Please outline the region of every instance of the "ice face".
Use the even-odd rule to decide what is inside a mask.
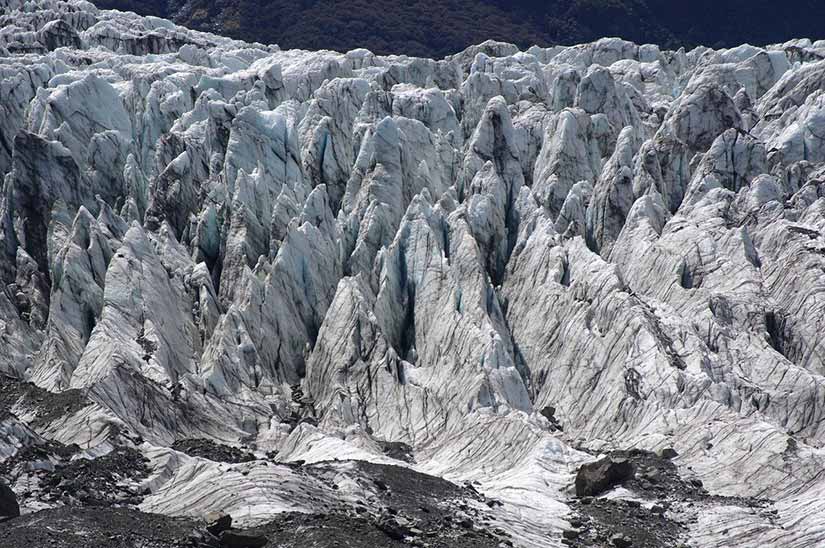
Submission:
[[[219,464],[169,448],[177,439],[200,438],[277,454],[282,462],[348,459],[403,466],[458,482],[471,481],[492,503],[489,518],[520,546],[558,546],[576,508],[571,487],[577,466],[608,450],[675,448],[678,475],[699,479],[712,496],[690,489],[691,502],[662,494],[683,526],[679,541],[707,545],[815,547],[825,542],[825,483],[821,476],[825,438],[825,339],[822,335],[825,208],[825,48],[821,42],[685,52],[609,39],[573,47],[519,49],[492,41],[443,60],[375,56],[361,49],[350,53],[291,51],[194,32],[154,18],[97,9],[81,1],[7,2],[0,16],[0,278],[0,373],[58,394],[81,392],[87,400],[38,422],[22,397],[0,423],[0,458],[47,440],[78,444],[92,457],[132,444],[151,460],[142,510],[189,517],[227,510],[242,524],[262,523],[278,512],[371,500],[371,492],[358,486],[367,468],[341,466],[342,491],[281,465]],[[752,513],[748,496],[773,500],[766,512]],[[388,443],[410,448],[412,462],[385,451]]]

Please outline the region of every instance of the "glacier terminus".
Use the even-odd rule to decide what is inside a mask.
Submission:
[[[825,41],[673,51],[608,37],[589,44],[527,49],[491,40],[440,60],[350,52],[288,50],[189,30],[162,19],[99,9],[82,0],[1,0],[0,22],[0,520],[0,546],[16,547],[312,546],[818,548],[825,542]]]

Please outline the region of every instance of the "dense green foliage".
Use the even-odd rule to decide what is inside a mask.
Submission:
[[[772,0],[534,0],[150,0],[94,0],[100,7],[115,8],[168,17],[193,28],[221,33],[245,40],[279,44],[283,47],[347,50],[363,46],[379,54],[394,53],[440,57],[488,39],[508,41],[520,46],[580,43],[606,36],[619,36],[639,43],[652,42],[671,47],[700,45],[725,46],[747,43],[760,45],[796,37],[825,38],[825,0],[797,0],[791,3]]]

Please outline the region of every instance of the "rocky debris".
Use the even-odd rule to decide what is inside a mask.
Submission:
[[[414,461],[413,451],[411,446],[403,442],[382,442],[380,443],[383,453],[390,458],[404,462],[411,463]]]
[[[205,458],[216,462],[237,463],[250,462],[256,460],[255,456],[236,447],[227,446],[207,439],[188,439],[175,441],[172,445],[171,448],[189,455],[195,457]]]
[[[40,496],[47,500],[69,502],[73,501],[77,504],[92,506],[108,506],[114,504],[138,505],[143,499],[143,492],[137,483],[148,476],[149,470],[147,464],[148,460],[137,449],[126,447],[117,447],[111,453],[94,459],[78,458],[55,466],[53,471],[44,474],[39,481],[43,492]]]
[[[767,499],[754,497],[731,497],[711,494],[705,489],[701,480],[695,477],[685,477],[685,473],[680,471],[672,460],[666,456],[670,452],[666,450],[655,452],[637,449],[610,451],[605,459],[628,462],[633,468],[634,474],[621,482],[621,486],[636,496],[652,501],[656,501],[666,509],[673,502],[694,502],[699,501],[748,507],[765,507],[773,502]]]
[[[220,533],[219,538],[221,548],[261,548],[268,544],[268,537],[258,534],[241,533],[227,530]]]
[[[20,515],[20,510],[16,495],[8,485],[4,482],[0,480],[0,520],[10,518],[16,517]]]
[[[656,498],[662,500],[693,500],[705,498],[709,496],[696,478],[684,479],[669,458],[645,451],[639,450],[619,451],[610,453],[618,458],[625,458],[632,463],[636,471],[635,476],[625,483],[625,487],[635,493],[647,498]]]
[[[281,514],[277,519],[263,526],[250,530],[255,533],[265,535],[273,545],[289,548],[308,548],[336,544],[349,548],[372,548],[376,546],[395,547],[425,545],[437,548],[457,547],[462,548],[478,547],[482,548],[497,547],[507,540],[483,531],[469,529],[451,521],[435,522],[430,528],[422,529],[417,525],[402,525],[399,518],[389,517],[378,519],[363,515],[341,514],[293,514]]]
[[[470,486],[460,486],[440,478],[421,473],[404,467],[356,461],[338,461],[307,464],[292,469],[299,473],[317,479],[334,492],[363,489],[370,494],[363,502],[354,502],[346,497],[332,505],[324,504],[327,512],[279,513],[263,525],[247,529],[233,527],[233,519],[227,514],[207,516],[205,527],[198,536],[199,546],[238,547],[272,545],[291,547],[327,546],[336,543],[353,547],[426,545],[436,547],[491,547],[511,543],[508,533],[492,524],[492,514],[483,503],[485,498]]]
[[[420,473],[405,467],[353,461],[347,477],[369,489],[373,494],[374,500],[369,506],[355,505],[345,505],[337,511],[341,516],[330,521],[349,519],[362,524],[363,529],[371,528],[381,532],[385,539],[401,543],[422,542],[435,546],[498,546],[498,542],[510,542],[508,533],[491,526],[492,513],[484,503],[488,501],[471,485],[460,486],[441,478]],[[322,479],[333,477],[341,478],[340,465],[321,463],[301,467],[303,472]],[[361,546],[361,540],[355,538],[353,546]]]
[[[634,477],[636,470],[631,460],[609,456],[595,462],[583,464],[576,473],[575,486],[576,495],[580,497],[598,495],[617,485],[623,484]]]
[[[189,548],[193,547],[192,532],[198,524],[191,520],[144,513],[131,508],[83,508],[64,506],[31,513],[0,524],[0,544],[6,548],[25,548],[40,547],[73,548],[80,546],[93,546],[97,548],[130,548],[136,546],[144,548]]]
[[[7,376],[1,376],[0,381],[0,418],[6,414],[10,414],[16,409],[18,413],[22,412],[31,413],[29,423],[34,429],[47,426],[59,419],[72,414],[91,404],[80,390],[68,390],[57,393],[50,392],[28,382],[23,382]]]
[[[617,548],[629,548],[633,545],[633,541],[629,536],[625,535],[615,535],[610,539],[612,545]]]
[[[439,507],[446,502],[455,501],[457,505],[462,501],[471,500],[483,501],[484,497],[469,485],[461,486],[439,477],[421,473],[406,467],[357,461],[352,463],[360,473],[374,483],[385,501],[392,501],[391,505],[399,511],[409,512],[422,518],[429,513],[437,513]],[[317,469],[323,470],[322,464]]]
[[[641,548],[671,548],[679,545],[687,536],[687,529],[685,525],[630,500],[598,498],[580,500],[573,504],[574,515],[579,516],[575,519],[579,524],[575,536],[565,536],[565,545],[580,547],[600,547],[631,546]]]
[[[391,516],[385,516],[376,521],[377,528],[387,535],[390,539],[403,542],[408,536],[412,536],[412,530],[403,525],[397,520]]]
[[[12,456],[0,462],[0,475],[11,478],[15,478],[23,474],[37,470],[44,465],[49,468],[56,463],[67,461],[82,449],[75,444],[68,446],[49,440],[38,439],[35,443],[22,447]]]
[[[728,497],[708,494],[694,478],[684,479],[669,456],[672,450],[662,450],[657,453],[635,449],[624,451],[613,451],[604,458],[624,461],[631,464],[636,471],[635,475],[622,482],[621,487],[626,490],[613,496],[584,496],[573,503],[574,516],[567,520],[574,529],[563,532],[564,543],[570,546],[597,546],[602,547],[625,546],[656,548],[679,546],[687,542],[690,526],[701,512],[715,512],[714,507],[727,506],[741,507],[749,512],[767,508],[771,502],[754,498]]]
[[[279,515],[277,519],[253,531],[265,534],[274,545],[289,548],[309,548],[337,541],[342,547],[355,548],[380,546],[395,547],[408,546],[403,533],[396,528],[389,529],[386,524],[377,523],[367,518],[343,514],[301,514],[290,513]]]

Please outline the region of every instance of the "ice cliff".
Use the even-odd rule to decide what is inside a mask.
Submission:
[[[313,511],[323,501],[369,500],[347,467],[339,490],[286,465],[334,460],[394,464],[463,484],[496,501],[489,519],[517,546],[561,546],[571,515],[573,477],[579,465],[610,451],[675,449],[678,474],[702,484],[708,496],[697,501],[670,500],[669,518],[683,525],[678,541],[697,547],[816,547],[825,544],[825,116],[825,43],[803,40],[770,46],[668,51],[611,38],[584,45],[523,50],[490,41],[441,60],[375,55],[369,52],[291,51],[190,31],[159,19],[96,9],[81,0],[4,0],[0,13],[0,368],[7,384],[27,381],[53,394],[81,394],[84,401],[40,421],[16,398],[0,424],[0,458],[9,458],[42,440],[78,445],[87,458],[134,446],[150,461],[140,510],[180,517],[223,511],[252,526],[284,511]],[[206,439],[277,457],[278,465],[219,464],[172,449],[182,439]],[[399,459],[383,450],[391,443],[410,448],[411,459]],[[11,487],[37,491],[21,473]],[[762,511],[741,502],[745,499],[768,501]],[[612,496],[639,497],[631,488]]]

